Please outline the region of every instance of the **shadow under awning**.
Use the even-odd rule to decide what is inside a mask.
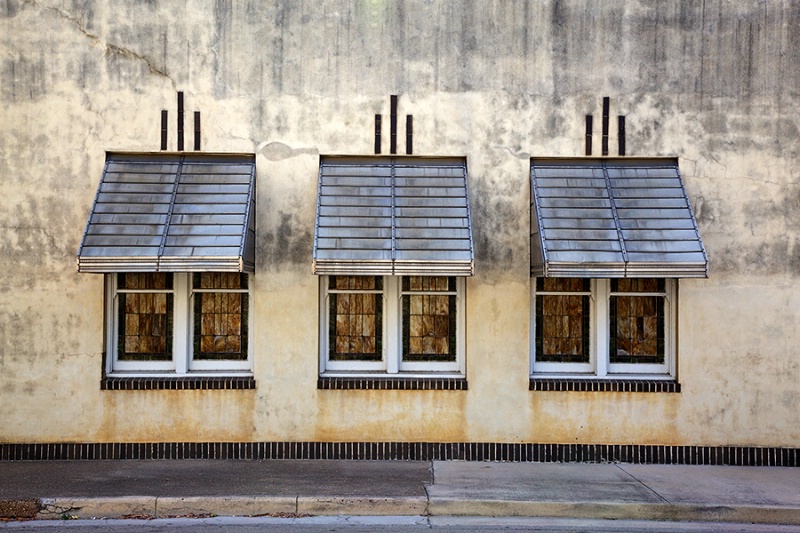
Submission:
[[[572,159],[532,158],[531,166],[531,277],[591,277],[598,278],[653,277],[683,278],[708,276],[708,260],[681,177],[676,159],[620,159],[590,158]]]
[[[118,272],[253,272],[255,260],[255,156],[246,154],[109,153],[77,257],[78,271],[95,273]]]
[[[359,157],[328,156],[321,157],[312,269],[318,275],[439,275],[472,276],[474,268],[474,258],[468,193],[466,160],[462,158],[430,158],[411,156],[393,156]]]

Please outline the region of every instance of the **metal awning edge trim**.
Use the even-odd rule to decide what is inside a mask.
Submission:
[[[239,256],[230,257],[197,257],[189,258],[177,257],[157,258],[153,257],[145,258],[138,257],[134,258],[119,257],[109,258],[77,258],[78,271],[82,273],[148,272],[232,272],[255,273],[255,262],[245,260]]]
[[[680,278],[708,278],[708,273],[707,263],[655,263],[651,264],[635,263],[624,264],[620,263],[556,263],[540,264],[531,264],[531,277],[569,277],[622,278],[645,277]]]

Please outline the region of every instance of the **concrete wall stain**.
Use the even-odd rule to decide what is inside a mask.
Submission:
[[[793,1],[594,2],[589,0],[454,2],[348,0],[340,3],[231,1],[118,3],[0,0],[0,243],[0,441],[36,441],[378,439],[694,444],[797,445],[800,368],[797,363],[800,247],[795,236],[800,210],[800,143],[800,5]],[[174,148],[175,91],[186,91],[188,111],[202,111],[204,150],[258,153],[257,264],[253,337],[258,391],[136,392],[117,393],[99,391],[103,345],[103,276],[77,275],[74,259],[107,150],[157,150],[160,109],[170,110],[170,146]],[[595,115],[594,154],[599,154],[602,96],[610,96],[613,114],[626,114],[628,155],[678,157],[711,261],[711,279],[680,281],[678,356],[683,393],[674,395],[531,393],[526,389],[529,363],[529,156],[583,156],[584,115]],[[401,112],[415,115],[415,153],[468,157],[477,275],[468,280],[468,392],[318,391],[318,280],[310,272],[319,154],[372,154],[373,114],[387,114],[389,94],[401,94]],[[133,429],[129,413],[143,411],[145,417]],[[616,127],[612,121],[611,154],[615,153]],[[495,405],[516,416],[496,416]]]

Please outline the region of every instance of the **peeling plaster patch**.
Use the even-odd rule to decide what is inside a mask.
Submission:
[[[0,17],[5,18],[12,18],[16,16],[19,11],[19,2],[16,0],[5,0],[5,2],[0,3]]]
[[[59,353],[63,357],[77,354],[80,349],[80,339],[74,335],[75,331],[80,331],[83,326],[83,317],[79,314],[69,313],[61,314],[57,306],[51,305],[44,312],[36,310],[29,306],[23,309],[7,311],[0,313],[0,349],[4,355],[3,357],[35,356],[45,353]],[[51,302],[55,297],[51,294],[43,294],[42,299],[47,300],[49,295]],[[72,295],[67,294],[59,296],[69,300]]]
[[[275,142],[260,143],[257,148],[256,152],[263,155],[270,161],[279,161],[306,154],[315,155],[319,154],[318,150],[310,148],[306,148],[294,149],[284,143],[273,141]]]
[[[513,157],[526,161],[531,158],[531,153],[524,151],[522,151],[521,146],[517,145],[512,148],[508,146],[494,146],[491,148],[497,149],[504,150]]]
[[[44,97],[47,91],[45,62],[44,56],[40,54],[39,56],[17,57],[3,61],[1,70],[2,74],[3,97],[13,102],[25,99],[34,101]]]
[[[695,216],[699,226],[709,226],[713,225],[717,218],[717,200],[715,199],[706,200],[705,196],[697,196],[691,200],[691,202]]]
[[[313,228],[309,229],[308,220],[302,217],[297,213],[289,213],[281,211],[274,215],[278,217],[276,231],[266,232],[262,242],[265,250],[263,254],[268,268],[290,264],[310,267],[310,261],[312,254]]]
[[[77,249],[78,243],[69,239],[64,239],[64,235],[75,235],[73,218],[68,210],[71,206],[65,205],[61,198],[43,198],[30,194],[19,200],[13,210],[8,210],[0,218],[0,257],[3,264],[20,269],[29,269],[31,273],[36,272],[36,276],[26,276],[24,284],[19,284],[21,280],[17,280],[17,288],[24,287],[30,288],[36,283],[40,283],[50,276],[58,276],[55,272],[74,268],[74,254]],[[48,265],[49,269],[43,269],[40,265]],[[0,287],[6,284],[0,280]]]
[[[516,238],[520,224],[520,218],[518,210],[512,201],[499,195],[490,184],[475,179],[472,185],[471,196],[470,200],[472,204],[476,262],[488,265],[493,265],[494,270],[505,271],[513,270],[516,256],[524,254],[525,250],[515,245]]]
[[[785,273],[795,277],[800,274],[800,247],[795,234],[795,229],[800,223],[800,190],[797,186],[781,187],[775,192],[764,190],[766,184],[763,184],[759,193],[748,197],[751,198],[742,204],[742,212],[747,222],[747,233],[758,241],[751,241],[741,253],[746,265],[756,266],[761,270],[771,273]],[[774,197],[769,199],[768,193]]]
[[[0,325],[0,339],[3,339],[1,346],[4,356],[4,360],[11,354],[17,355],[24,350],[26,346],[30,346],[32,324],[41,318],[41,314],[32,312],[29,306],[23,313],[16,311],[4,313]]]
[[[233,23],[233,7],[228,2],[216,1],[213,8],[214,24],[214,40],[211,50],[213,54],[213,65],[215,82],[214,87],[215,96],[219,98],[225,98],[230,95],[231,71],[233,67],[231,59],[231,38]]]

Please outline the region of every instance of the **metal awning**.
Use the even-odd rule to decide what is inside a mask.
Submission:
[[[312,269],[316,275],[445,275],[468,276],[473,274],[474,262],[468,193],[466,160],[462,158],[429,158],[410,156],[342,157],[321,157]]]
[[[79,272],[196,272],[201,271],[254,272],[255,159],[253,155],[163,153],[136,154],[126,153],[109,153],[77,258]]]
[[[708,260],[680,174],[677,159],[556,159],[532,158],[531,163],[531,275],[549,277],[664,277],[679,278],[708,276]]]

